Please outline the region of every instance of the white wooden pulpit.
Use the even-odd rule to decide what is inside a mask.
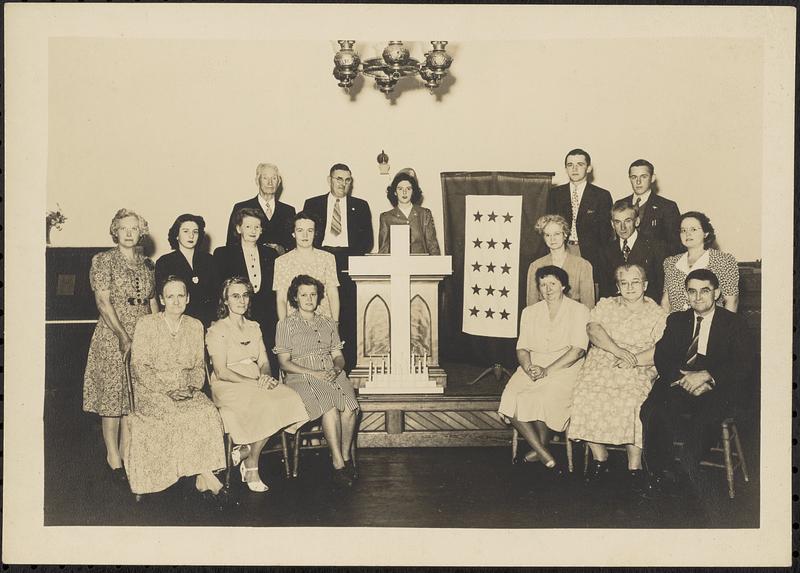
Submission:
[[[453,271],[451,256],[414,255],[409,253],[409,225],[393,225],[391,229],[391,255],[353,256],[349,258],[349,273],[357,286],[357,362],[349,377],[357,383],[360,394],[394,394],[443,393],[447,377],[439,362],[438,309],[438,283]]]

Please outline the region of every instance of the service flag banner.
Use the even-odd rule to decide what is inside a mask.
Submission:
[[[518,326],[519,276],[522,196],[500,195],[468,195],[465,199],[464,275],[463,290],[463,332],[474,335],[503,338],[517,338]]]

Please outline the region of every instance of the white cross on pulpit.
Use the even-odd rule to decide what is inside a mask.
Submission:
[[[440,276],[452,274],[452,260],[450,256],[410,255],[410,227],[406,225],[392,225],[391,230],[391,254],[379,256],[351,256],[348,263],[350,275],[357,275],[361,277],[388,277],[390,281],[391,335],[389,372],[392,376],[392,386],[415,386],[409,383],[412,377],[416,380],[421,378],[413,371],[410,338],[410,286],[412,277]],[[366,386],[361,392],[368,393]]]

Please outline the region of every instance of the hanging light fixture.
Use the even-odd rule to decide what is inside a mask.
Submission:
[[[353,49],[354,40],[338,40],[340,50],[335,54],[333,75],[338,81],[338,85],[348,91],[355,79],[361,73],[373,77],[379,90],[388,96],[400,79],[418,75],[431,92],[440,86],[442,80],[447,74],[453,58],[445,50],[448,41],[431,41],[433,49],[425,54],[425,60],[421,62],[411,57],[408,49],[404,46],[402,41],[390,41],[382,53],[382,57],[367,59],[362,62],[359,56]]]

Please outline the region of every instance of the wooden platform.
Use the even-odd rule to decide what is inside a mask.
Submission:
[[[362,413],[358,436],[358,447],[435,447],[490,446],[509,445],[511,437],[511,429],[501,420],[497,411],[499,404],[499,395],[475,396],[372,396],[359,397]]]

